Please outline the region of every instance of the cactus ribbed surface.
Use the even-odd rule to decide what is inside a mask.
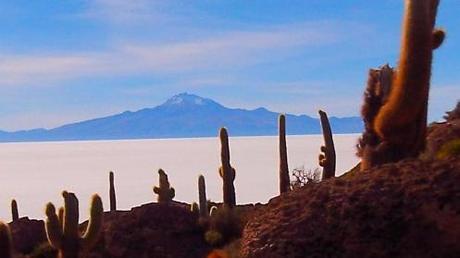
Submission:
[[[208,212],[208,207],[207,203],[206,190],[205,179],[203,175],[200,175],[198,179],[199,199],[199,203],[200,217],[204,217],[202,218],[208,217],[209,213]]]
[[[12,244],[11,235],[8,225],[2,222],[0,222],[0,257],[3,258],[12,258],[12,252],[11,248]]]
[[[116,211],[116,195],[114,183],[114,173],[111,171],[109,174],[109,191],[110,207],[110,211]]]
[[[236,205],[235,189],[233,183],[235,179],[235,169],[231,167],[230,162],[230,151],[229,147],[228,134],[226,128],[221,128],[219,134],[221,145],[221,166],[219,169],[219,173],[223,181],[223,198],[224,203],[227,207],[232,208]]]
[[[360,143],[361,146],[367,145],[368,147],[357,151],[362,158],[362,170],[377,165],[389,162],[395,162],[406,158],[418,156],[425,149],[425,143],[427,123],[427,113],[433,51],[441,45],[445,36],[444,31],[434,28],[439,0],[405,0],[405,9],[403,21],[402,38],[399,63],[394,75],[391,75],[390,91],[384,98],[380,97],[380,103],[375,109],[372,119],[372,130],[376,137],[363,137]],[[365,95],[365,102],[363,109],[367,104]]]
[[[288,165],[287,149],[286,138],[286,119],[284,114],[280,114],[278,123],[279,129],[279,153],[280,157],[279,164],[279,188],[280,194],[284,193],[290,190],[290,179]]]
[[[15,222],[13,221],[17,221],[19,220],[19,216],[18,207],[16,200],[13,199],[11,202],[12,221]]]
[[[329,121],[326,112],[319,110],[318,112],[320,116],[320,120],[322,128],[323,137],[324,139],[325,145],[321,147],[322,154],[319,155],[319,164],[322,168],[323,166],[322,180],[330,178],[335,177],[336,163],[336,154],[333,139],[333,137]]]
[[[168,178],[167,174],[161,169],[160,168],[158,172],[159,174],[159,185],[157,188],[156,185],[153,189],[154,193],[158,195],[157,201],[162,204],[166,204],[172,201],[175,196],[175,189],[171,187]]]
[[[79,224],[79,207],[78,200],[74,194],[69,192],[64,191],[62,195],[64,199],[64,209],[63,216],[60,221],[61,214],[57,215],[55,207],[52,203],[48,203],[46,209],[47,220],[45,226],[48,239],[50,245],[59,250],[59,258],[78,258],[81,250],[87,251],[96,243],[102,225],[103,207],[101,198],[96,194],[92,196],[90,211],[90,219],[85,234],[81,236],[78,228]]]

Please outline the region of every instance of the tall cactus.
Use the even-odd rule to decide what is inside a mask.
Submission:
[[[290,190],[290,179],[288,165],[287,151],[286,140],[286,121],[285,116],[284,114],[280,114],[278,123],[279,129],[279,158],[280,156],[279,165],[279,188],[280,194],[281,194]]]
[[[199,199],[199,205],[200,217],[204,218],[208,216],[208,207],[207,203],[206,190],[205,179],[203,175],[200,175],[198,179]]]
[[[14,198],[11,202],[11,206],[12,220],[14,222],[19,220],[19,216],[18,207],[17,203],[15,199]]]
[[[371,151],[372,155],[365,155],[369,160],[363,160],[364,168],[388,162],[394,162],[409,157],[415,157],[424,149],[425,145],[427,110],[433,51],[442,44],[445,35],[443,31],[434,28],[435,21],[439,0],[406,0],[403,24],[402,40],[399,63],[391,82],[391,88],[387,98],[383,100],[374,120],[373,128],[377,136],[379,144]]]
[[[101,199],[97,194],[93,195],[91,203],[90,214],[90,219],[85,234],[81,236],[78,228],[79,224],[79,205],[75,194],[65,191],[62,194],[64,201],[64,212],[63,221],[59,221],[59,217],[56,213],[55,207],[52,203],[48,203],[46,207],[46,212],[47,218],[45,227],[49,243],[55,248],[59,250],[59,258],[78,258],[80,250],[87,251],[95,244],[98,238],[102,224],[103,211],[103,207]]]
[[[320,116],[320,121],[321,123],[323,136],[325,144],[324,146],[321,146],[321,152],[322,152],[319,156],[319,165],[323,167],[322,180],[327,179],[335,176],[336,164],[336,154],[333,139],[333,137],[329,121],[327,115],[324,111],[320,110],[318,112]]]
[[[114,183],[114,173],[111,171],[110,170],[109,177],[109,191],[110,207],[110,211],[116,211],[116,195]]]
[[[235,169],[231,167],[230,162],[230,151],[229,147],[228,134],[226,128],[221,128],[219,134],[221,145],[221,166],[219,169],[219,173],[223,181],[223,193],[224,205],[228,206],[229,208],[233,208],[236,204],[235,189],[233,183],[235,179]]]
[[[12,250],[11,245],[12,247],[11,233],[9,228],[7,224],[0,222],[0,257],[5,258],[11,258],[12,256]]]
[[[167,174],[161,169],[160,168],[158,172],[159,174],[159,187],[154,186],[153,190],[158,196],[157,201],[162,204],[166,204],[172,201],[172,200],[175,196],[175,189],[171,187],[168,178]]]

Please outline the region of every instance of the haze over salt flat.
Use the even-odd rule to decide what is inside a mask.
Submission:
[[[197,178],[200,173],[206,177],[208,200],[221,201],[221,180],[217,171],[220,164],[220,144],[217,137],[212,138],[109,141],[65,142],[19,143],[0,143],[0,188],[2,192],[0,199],[0,219],[10,221],[10,199],[15,198],[18,202],[20,216],[28,216],[32,218],[44,218],[44,206],[49,200],[59,206],[63,202],[59,192],[65,189],[76,193],[80,201],[80,216],[83,221],[87,218],[89,199],[92,193],[99,193],[104,201],[104,208],[108,209],[108,171],[114,170],[118,204],[118,209],[126,209],[156,200],[151,187],[158,184],[157,168],[162,168],[168,173],[171,184],[176,190],[176,200],[188,202],[197,201]],[[278,193],[278,137],[230,137],[231,161],[237,172],[235,184],[238,203],[266,202]],[[323,140],[321,135],[287,136],[290,171],[296,167],[317,168],[317,157]],[[359,161],[354,153],[358,134],[334,135],[337,154],[337,170],[339,175],[351,168]]]

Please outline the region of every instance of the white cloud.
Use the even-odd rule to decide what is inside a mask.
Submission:
[[[308,48],[334,43],[345,38],[346,33],[341,33],[341,27],[337,28],[337,24],[321,23],[314,23],[298,24],[287,26],[279,26],[257,31],[234,31],[183,42],[154,43],[150,44],[127,43],[110,49],[97,52],[76,52],[60,54],[22,55],[0,55],[0,85],[20,85],[40,82],[43,83],[60,81],[84,77],[125,75],[148,73],[161,74],[182,71],[194,71],[202,69],[226,69],[236,67],[242,67],[286,55],[292,55],[297,47]]]

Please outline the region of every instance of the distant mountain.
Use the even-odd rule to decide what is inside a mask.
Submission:
[[[213,100],[186,93],[182,93],[174,96],[161,105],[151,108],[142,109],[134,112],[128,111],[114,115],[65,125],[51,129],[37,129],[24,131],[10,132],[0,131],[0,142],[25,141],[50,141],[73,140],[134,139],[155,138],[206,137],[216,136],[219,128],[223,126],[227,127],[231,136],[250,136],[277,135],[277,121],[278,113],[262,108],[251,110],[227,108]],[[316,134],[321,133],[319,120],[305,115],[296,116],[287,114],[286,118],[287,134]],[[344,118],[330,117],[330,122],[334,133],[357,133],[362,131],[363,125],[361,118],[357,117],[348,117]]]

